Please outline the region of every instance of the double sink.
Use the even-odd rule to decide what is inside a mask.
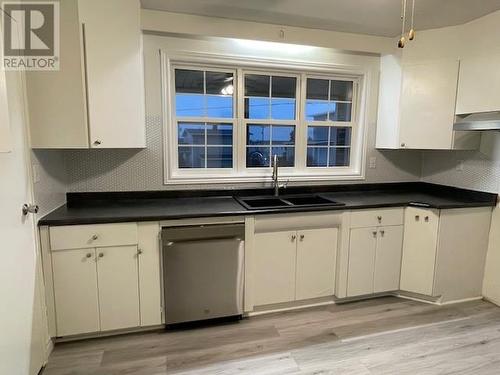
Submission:
[[[272,209],[307,207],[330,206],[341,206],[345,204],[340,203],[321,195],[317,194],[299,194],[297,195],[283,195],[277,196],[269,195],[265,196],[235,197],[236,200],[244,207],[249,210]]]

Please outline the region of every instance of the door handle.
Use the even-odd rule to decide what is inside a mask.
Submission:
[[[381,230],[380,232],[381,236],[384,236],[385,232],[385,230]]]
[[[377,231],[373,231],[372,233],[374,237],[377,237]]]
[[[22,212],[24,216],[27,216],[29,213],[36,214],[39,212],[39,206],[35,204],[24,204],[22,207]]]
[[[296,239],[296,235],[292,235],[291,237],[291,241],[294,242]]]
[[[301,235],[300,236],[300,241],[303,241],[305,237],[303,234]]]

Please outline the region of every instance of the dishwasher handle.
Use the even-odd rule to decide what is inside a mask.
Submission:
[[[169,241],[167,240],[164,244],[164,246],[168,246],[168,247],[172,246],[176,244],[185,243],[193,243],[202,241],[204,242],[208,242],[224,240],[234,240],[238,242],[244,241],[242,240],[244,239],[237,237],[209,237],[211,238],[201,239],[178,239],[174,241]]]
[[[244,224],[217,224],[215,225],[182,226],[178,227],[166,227],[162,229],[162,241],[166,244],[169,242],[180,242],[218,239],[245,238],[245,229]]]

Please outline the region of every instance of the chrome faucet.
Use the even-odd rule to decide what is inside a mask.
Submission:
[[[279,191],[280,185],[279,187],[278,172],[279,172],[278,159],[277,154],[273,155],[273,172],[272,176],[273,182],[274,194],[275,196],[279,196]]]

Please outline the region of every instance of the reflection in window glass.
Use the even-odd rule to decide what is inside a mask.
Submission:
[[[350,122],[352,118],[352,107],[353,81],[333,80],[324,79],[308,78],[306,92],[306,119],[309,121],[323,121]]]
[[[289,120],[294,120],[296,111],[296,87],[297,81],[296,77],[273,76],[263,75],[247,74],[245,77],[245,118],[252,119],[266,119]]]
[[[343,167],[351,165],[350,164],[351,127],[319,126],[308,126],[307,158],[306,163],[307,167]]]
[[[273,155],[278,155],[278,162],[280,166],[289,167],[293,167],[295,163],[295,126],[287,125],[249,124],[247,127],[247,142],[246,164],[248,168],[257,167],[270,167]]]
[[[195,70],[175,69],[176,107],[176,117],[198,117],[221,118],[232,118],[234,115],[233,111],[234,77],[233,73]]]
[[[178,168],[233,168],[233,124],[204,123],[197,123],[179,122],[178,127]]]

